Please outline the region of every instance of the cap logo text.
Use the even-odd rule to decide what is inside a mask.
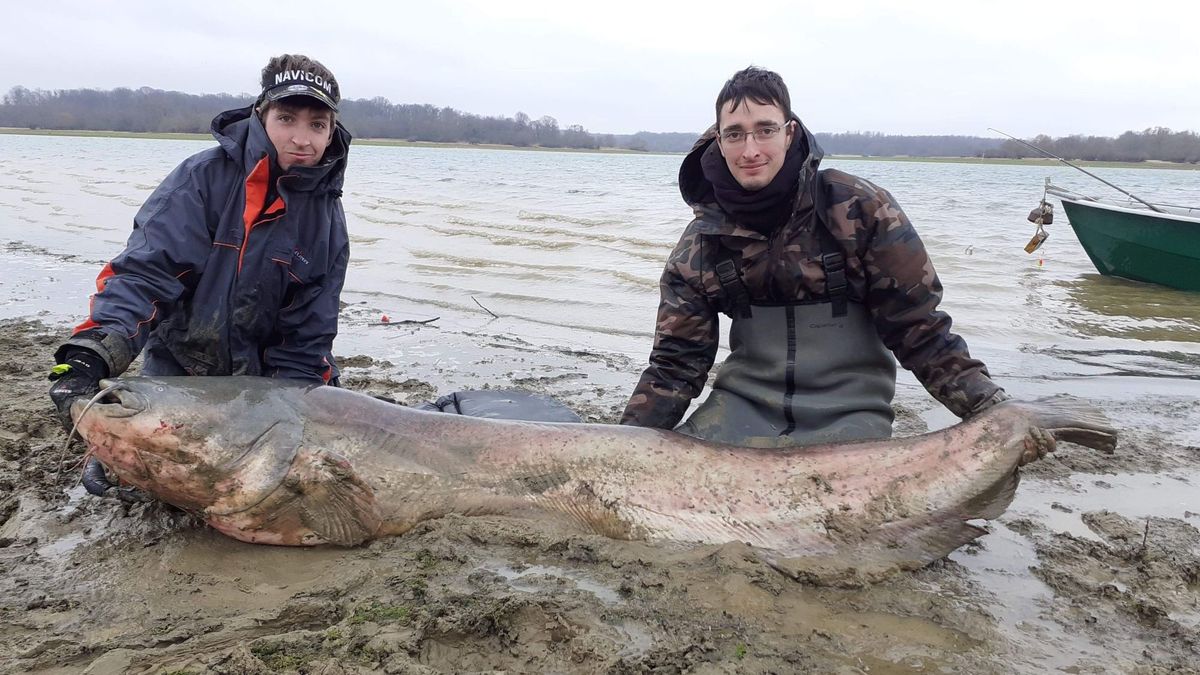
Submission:
[[[308,71],[296,70],[285,70],[275,74],[275,86],[287,81],[299,80],[312,83],[323,89],[332,97],[333,93],[332,83],[319,75]]]

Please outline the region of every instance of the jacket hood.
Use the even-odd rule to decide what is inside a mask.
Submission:
[[[713,184],[703,175],[701,159],[710,144],[717,141],[717,128],[715,124],[700,136],[681,164],[678,181],[683,200],[697,212],[715,210],[720,211],[714,196]],[[797,123],[799,150],[805,154],[798,181],[797,204],[811,193],[824,154],[815,137],[799,119],[793,115],[791,120]]]
[[[261,121],[252,106],[222,112],[214,118],[211,125],[211,132],[228,156],[241,164],[248,175],[266,154],[277,167],[277,153],[267,134]],[[293,167],[285,173],[299,178],[287,180],[287,189],[297,191],[329,190],[341,192],[349,149],[352,137],[340,121],[336,121],[333,139],[325,152],[321,163],[313,167]]]

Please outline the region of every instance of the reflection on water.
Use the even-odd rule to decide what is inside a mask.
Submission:
[[[1200,294],[1173,289],[1157,285],[1104,276],[1094,273],[1055,282],[1066,292],[1066,298],[1073,306],[1061,320],[1069,328],[1082,336],[1099,336],[1125,338],[1150,341],[1169,341],[1200,342]]]

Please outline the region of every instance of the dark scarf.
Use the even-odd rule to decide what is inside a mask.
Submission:
[[[787,222],[790,217],[795,201],[800,173],[808,152],[803,152],[802,134],[797,130],[792,144],[786,152],[784,163],[779,172],[767,186],[755,191],[747,191],[734,179],[715,139],[701,156],[701,166],[704,177],[712,184],[715,198],[720,207],[739,224],[762,234],[767,235]]]

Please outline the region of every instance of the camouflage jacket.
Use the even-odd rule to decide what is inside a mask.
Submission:
[[[961,418],[1005,396],[989,377],[985,364],[971,357],[964,339],[951,332],[952,317],[937,308],[942,298],[942,286],[919,236],[890,193],[861,178],[833,169],[818,170],[822,152],[811,133],[799,125],[808,150],[792,215],[786,225],[766,236],[736,223],[719,208],[700,166],[700,156],[716,136],[715,126],[702,136],[681,166],[679,186],[695,215],[668,260],[660,281],[661,300],[649,368],[644,371],[625,409],[620,423],[672,429],[702,390],[718,350],[718,313],[733,316],[731,303],[714,270],[721,248],[731,250],[752,304],[777,305],[827,300],[819,229],[827,227],[845,255],[848,299],[865,304],[881,338],[903,367],[913,372],[930,394]]]

